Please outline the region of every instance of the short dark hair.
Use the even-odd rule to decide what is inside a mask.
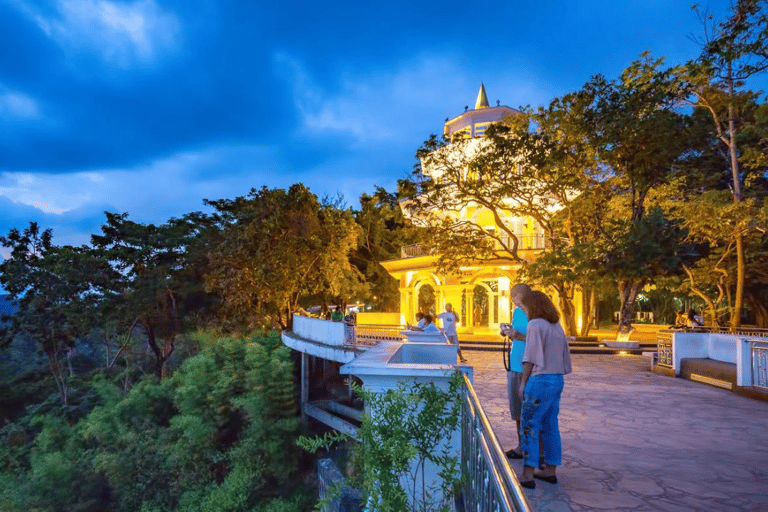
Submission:
[[[415,316],[416,316],[417,319],[421,319],[425,317],[424,313],[420,311],[418,311]]]
[[[529,285],[522,283],[518,283],[511,287],[510,295],[519,294],[523,297],[529,295],[532,291]]]
[[[433,322],[433,317],[429,314],[425,314],[424,317],[426,324],[434,323]]]
[[[560,315],[556,307],[544,293],[539,291],[532,291],[532,292],[524,296],[522,301],[526,308],[529,321],[538,318],[542,318],[553,324],[559,321]]]

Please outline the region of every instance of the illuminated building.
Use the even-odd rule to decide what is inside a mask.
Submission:
[[[414,323],[416,311],[428,312],[430,300],[434,296],[434,312],[444,312],[446,303],[451,303],[462,319],[459,332],[497,331],[500,323],[509,322],[511,317],[510,288],[515,282],[520,265],[514,263],[512,257],[469,262],[450,275],[436,272],[436,265],[439,255],[431,254],[419,244],[402,248],[400,259],[383,262],[385,269],[399,281],[401,323]],[[462,156],[491,141],[483,137],[489,125],[510,116],[520,115],[519,111],[506,106],[489,107],[485,87],[481,85],[474,109],[465,108],[465,112],[445,122],[444,134],[452,143],[437,151],[445,152],[447,160],[453,160],[453,154],[457,154],[456,161],[461,162]],[[529,262],[545,247],[546,239],[544,231],[533,218],[507,215],[502,220],[520,242],[518,255]],[[492,211],[474,203],[462,206],[460,210],[442,213],[458,221],[468,221],[488,232],[500,233]],[[422,159],[422,171],[436,181],[443,179],[440,167],[427,165]],[[404,206],[404,213],[417,221]]]

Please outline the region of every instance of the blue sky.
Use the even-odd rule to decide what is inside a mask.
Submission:
[[[202,199],[234,198],[257,186],[284,187],[303,181],[319,196],[341,193],[351,205],[377,184],[391,190],[413,167],[415,151],[430,133],[441,133],[443,120],[461,113],[466,105],[472,106],[482,81],[491,101],[514,107],[545,104],[557,96],[577,89],[595,73],[615,77],[645,49],[675,65],[697,56],[702,29],[688,2],[680,0],[573,0],[484,2],[363,1],[343,2],[200,0],[0,0],[0,233],[35,220],[53,229],[56,243],[84,244],[103,222],[103,210],[127,212],[133,220],[158,223],[203,208]],[[713,0],[708,6],[717,16],[726,14],[729,0]]]

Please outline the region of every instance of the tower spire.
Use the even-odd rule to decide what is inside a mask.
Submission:
[[[485,108],[489,107],[488,101],[485,89],[483,83],[481,83],[480,89],[476,100],[475,109]]]

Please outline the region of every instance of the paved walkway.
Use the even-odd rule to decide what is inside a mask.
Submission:
[[[525,490],[532,508],[538,512],[581,511],[683,511],[768,512],[768,403],[750,399],[705,384],[667,377],[650,372],[649,358],[638,356],[573,355],[574,372],[566,377],[560,415],[560,425],[563,444],[563,465],[558,468],[559,483],[554,485],[539,481],[535,490]],[[509,416],[505,376],[500,353],[467,352],[468,362],[474,366],[474,386],[499,440],[505,450],[516,446],[514,424]],[[522,462],[514,459],[510,465],[518,475],[522,469]]]

